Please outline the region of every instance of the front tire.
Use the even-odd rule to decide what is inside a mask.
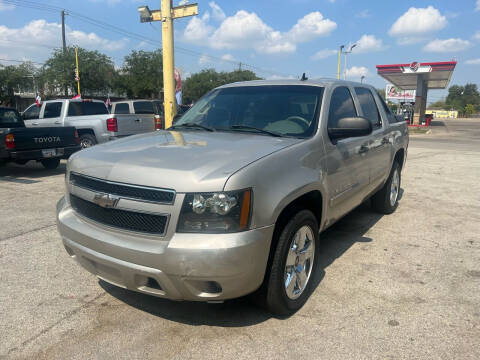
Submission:
[[[266,280],[266,289],[263,302],[267,310],[276,315],[291,315],[302,307],[312,292],[317,275],[319,249],[318,242],[318,226],[317,219],[310,210],[301,210],[292,217],[280,231],[270,271]]]
[[[46,169],[51,170],[55,169],[59,166],[60,162],[60,158],[53,158],[49,159],[45,159],[41,160],[41,163]]]
[[[398,199],[400,191],[401,179],[401,170],[400,166],[397,161],[394,161],[391,171],[390,175],[385,184],[378,192],[373,195],[372,200],[372,206],[374,210],[380,213],[385,214],[390,214],[394,212],[398,206]]]

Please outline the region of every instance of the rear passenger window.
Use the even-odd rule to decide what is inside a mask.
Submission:
[[[380,101],[384,110],[385,110],[389,123],[392,123],[399,122],[400,120],[393,114],[388,106],[382,98],[380,96]],[[403,117],[398,117],[402,120],[401,121],[405,121],[403,119]]]
[[[366,88],[360,87],[356,87],[355,90],[361,107],[363,112],[363,116],[368,119],[371,123],[373,129],[379,129],[382,125],[381,118],[376,104],[373,96],[370,90]]]
[[[328,127],[336,128],[339,120],[343,118],[350,117],[354,117],[358,116],[354,104],[350,91],[347,87],[338,87],[333,91],[330,103],[328,122]]]
[[[99,102],[83,101],[81,102],[77,101],[73,101],[69,103],[68,112],[68,116],[86,116],[93,115],[108,114],[108,110],[106,106],[103,102]]]
[[[45,107],[44,114],[43,118],[53,118],[60,117],[60,115],[62,107],[62,102],[54,102],[50,103],[46,103]]]
[[[127,103],[119,103],[115,105],[115,108],[114,113],[117,114],[129,114],[130,112],[129,108],[129,104]]]
[[[154,112],[153,103],[150,101],[140,101],[132,103],[134,106],[134,110],[135,114],[154,114]]]

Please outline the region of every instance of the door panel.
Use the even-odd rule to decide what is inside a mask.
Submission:
[[[340,141],[335,145],[331,144],[327,145],[327,180],[329,195],[329,203],[331,218],[336,220],[360,204],[364,199],[368,193],[369,187],[369,169],[368,165],[369,149],[369,141],[367,137],[351,138]]]
[[[41,107],[40,107],[35,104],[33,104],[30,106],[24,111],[23,116],[24,122],[26,127],[33,127],[38,126]]]
[[[382,113],[380,110],[375,99],[378,95],[373,93],[370,88],[362,87],[355,87],[355,90],[362,114],[365,118],[369,119],[372,124],[373,132],[369,148],[370,184],[370,190],[373,191],[385,180],[389,173],[391,148],[391,143],[384,129],[386,128],[385,117],[380,114]]]
[[[63,126],[61,119],[61,117],[63,106],[63,102],[46,102],[43,110],[43,114],[39,120],[39,125],[37,126],[44,127],[58,127]]]
[[[154,105],[152,101],[134,101],[133,104],[133,109],[136,116],[136,125],[137,133],[141,133],[153,131],[155,130],[155,120],[154,118],[155,114],[155,110]]]

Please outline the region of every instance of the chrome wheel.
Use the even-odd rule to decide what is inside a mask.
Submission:
[[[304,225],[296,232],[291,241],[287,255],[284,276],[284,284],[287,297],[293,300],[297,299],[304,291],[308,283],[312,271],[315,252],[315,238],[312,230],[310,226]]]
[[[82,149],[87,148],[94,146],[94,144],[91,140],[87,138],[83,138],[82,140],[81,138],[80,145]]]
[[[392,179],[391,183],[390,196],[390,204],[393,208],[397,200],[399,191],[400,178],[399,173],[397,169],[395,169]]]

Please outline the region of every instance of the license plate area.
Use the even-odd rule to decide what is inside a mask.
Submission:
[[[57,150],[55,149],[42,149],[42,156],[45,158],[49,158],[57,156]]]

